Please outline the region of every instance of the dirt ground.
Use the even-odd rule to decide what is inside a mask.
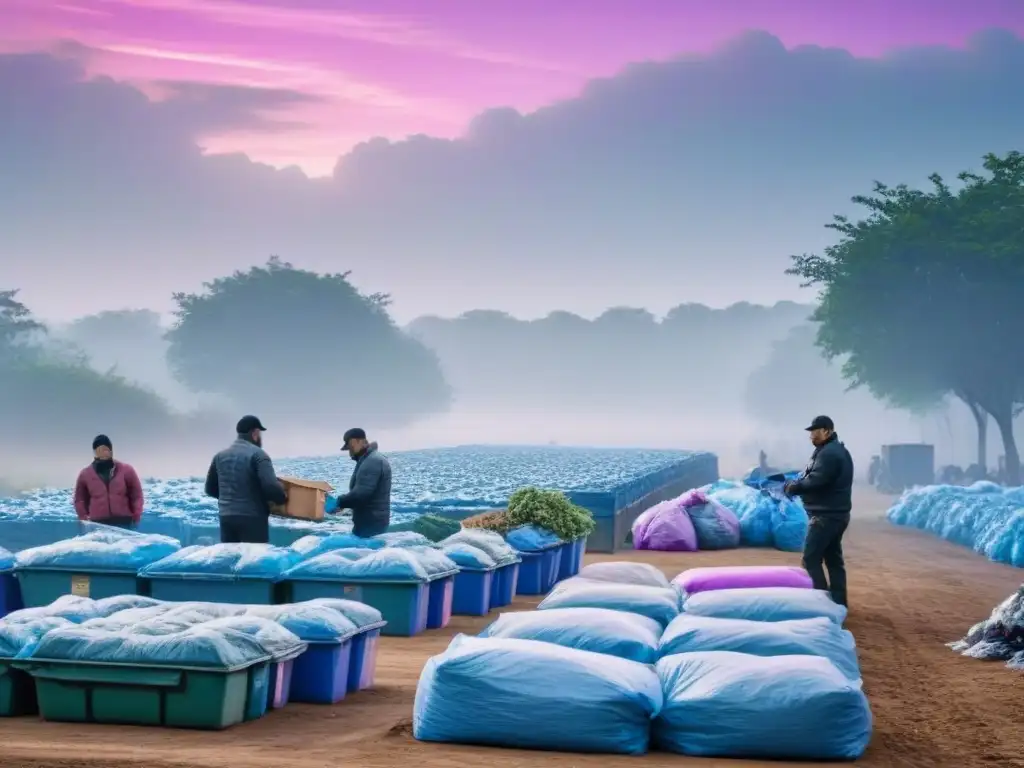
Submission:
[[[922,533],[894,528],[880,517],[889,500],[862,493],[847,540],[851,609],[848,628],[856,635],[865,685],[875,716],[875,733],[863,766],[922,768],[1024,767],[1024,728],[1020,724],[1024,703],[1024,677],[997,664],[960,658],[945,647],[1022,583],[1022,571],[992,563],[971,552]],[[416,743],[411,737],[410,714],[417,679],[425,658],[442,650],[455,632],[477,632],[488,619],[456,618],[448,629],[410,639],[386,638],[380,655],[376,690],[356,694],[333,708],[293,704],[258,721],[219,733],[185,732],[155,729],[49,724],[33,719],[0,720],[0,765],[9,768],[200,768],[235,766],[253,768],[317,768],[344,765],[366,768],[493,768],[542,765],[558,768],[612,768],[616,766],[757,766],[752,761],[696,760],[658,753],[639,758],[558,754]],[[671,576],[694,565],[797,563],[798,555],[757,549],[716,553],[591,556],[587,560],[637,558],[656,564]],[[514,608],[528,608],[537,601],[519,598]]]

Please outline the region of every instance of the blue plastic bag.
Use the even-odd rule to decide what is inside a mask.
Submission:
[[[667,588],[672,587],[669,581],[662,571],[650,564],[625,561],[614,561],[588,564],[580,570],[578,577],[593,581],[597,581]]]
[[[55,617],[45,617],[22,621],[12,621],[0,620],[0,659],[26,658],[32,654],[42,637],[53,630],[74,625],[66,619]]]
[[[411,547],[407,550],[417,557],[430,576],[437,577],[444,575],[453,575],[458,572],[459,566],[440,549],[431,546],[429,547]]]
[[[601,608],[565,608],[540,611],[528,611],[504,613],[480,633],[481,637],[526,639],[553,643],[561,646],[605,654],[645,664],[654,664],[658,658],[658,643],[663,629],[658,622],[645,616]]]
[[[657,662],[657,672],[663,686],[664,706],[653,727],[654,744],[668,752],[703,757],[761,758],[785,760],[853,760],[862,756],[871,738],[872,720],[868,702],[858,682],[849,680],[827,658],[811,656],[787,656],[765,657],[722,651],[711,651],[671,655]]]
[[[237,631],[253,638],[269,653],[275,658],[297,655],[306,649],[306,644],[295,634],[275,620],[248,612],[244,615],[212,620],[201,625],[208,629]]]
[[[559,583],[539,605],[538,610],[585,607],[610,609],[645,616],[656,621],[664,628],[679,614],[679,595],[676,589],[593,581],[577,577]]]
[[[421,547],[433,547],[436,545],[432,541],[425,536],[417,532],[411,531],[398,531],[377,535],[374,539],[382,543],[383,546],[400,548]]]
[[[15,558],[14,554],[5,549],[0,546],[0,573],[9,571],[13,569],[15,565]]]
[[[89,598],[67,595],[63,595],[49,605],[40,607],[23,609],[10,613],[4,620],[9,621],[29,621],[44,618],[63,618],[77,624],[99,617],[95,601]]]
[[[16,564],[18,568],[45,569],[78,569],[90,571],[113,571],[136,572],[143,567],[177,552],[181,546],[179,542],[164,536],[150,535],[136,535],[126,536],[121,533],[96,532],[39,547],[24,550],[17,555]]]
[[[484,571],[494,569],[497,564],[494,558],[481,549],[464,542],[452,542],[444,545],[441,551],[461,569],[469,571]]]
[[[222,543],[208,546],[198,546],[187,547],[142,569],[139,573],[144,576],[196,576],[256,578],[276,581],[281,579],[284,573],[302,557],[299,553],[289,548],[276,547],[268,544],[238,543]]]
[[[774,503],[771,516],[772,540],[775,547],[780,550],[791,552],[799,552],[803,549],[809,525],[809,519],[801,501],[797,499],[789,499],[780,491],[767,493]]]
[[[383,626],[387,622],[383,621],[382,613],[378,609],[360,602],[339,598],[320,598],[296,604],[297,606],[308,605],[324,606],[336,611],[354,623],[358,629],[362,631]]]
[[[543,551],[565,543],[553,533],[545,529],[530,525],[526,525],[510,530],[506,537],[509,544],[517,551],[529,553]]]
[[[339,642],[356,634],[358,629],[354,623],[340,612],[325,605],[314,605],[306,603],[267,606],[249,606],[244,616],[255,616],[271,620],[279,624],[304,642]]]
[[[661,710],[662,694],[657,676],[651,667],[606,655],[529,640],[467,637],[459,634],[444,653],[427,660],[417,687],[413,715],[413,736],[419,740],[573,752],[640,755],[647,751],[650,735],[650,720]]]
[[[729,509],[739,518],[740,523],[741,545],[752,547],[769,547],[773,545],[772,526],[772,513],[776,506],[770,497],[750,487],[735,483],[720,482],[701,488],[710,498]]]
[[[848,678],[854,680],[861,678],[853,635],[826,618],[807,619],[772,622],[706,617],[684,613],[670,623],[659,641],[659,657],[682,653],[710,651],[729,651],[761,656],[810,655],[828,658]]]
[[[357,581],[378,582],[385,581],[408,582],[427,582],[432,575],[416,553],[407,549],[390,547],[374,551],[356,560],[349,560],[346,549],[328,552],[300,563],[286,573],[286,579],[322,579],[342,581]]]
[[[310,535],[300,538],[292,544],[291,548],[298,552],[305,558],[315,557],[326,552],[341,549],[379,549],[385,546],[385,542],[372,538],[363,538],[350,533],[342,533],[336,532],[323,536]]]
[[[715,590],[702,592],[688,596],[683,605],[683,613],[719,618],[742,619],[757,621],[779,621],[825,617],[840,627],[847,616],[847,609],[832,601],[828,593],[820,590],[786,587],[767,587],[763,588]]]
[[[521,560],[516,550],[498,533],[481,529],[464,529],[443,540],[440,544],[443,547],[454,544],[467,544],[483,551],[492,557],[497,564],[502,565],[518,562]]]

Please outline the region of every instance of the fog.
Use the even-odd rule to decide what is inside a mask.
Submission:
[[[381,427],[372,416],[344,421],[320,420],[299,400],[289,404],[295,415],[267,420],[266,446],[274,457],[339,455],[340,435],[349,426],[363,426],[385,451],[469,444],[505,444],[670,448],[714,451],[720,457],[722,475],[738,475],[756,463],[761,449],[775,467],[801,467],[811,451],[803,427],[818,413],[830,414],[863,472],[883,443],[923,441],[935,444],[937,465],[974,463],[976,450],[974,422],[965,408],[952,401],[919,416],[887,408],[862,390],[848,391],[837,363],[827,364],[814,345],[815,327],[808,320],[812,307],[785,301],[770,307],[739,304],[723,309],[683,304],[659,319],[641,310],[616,308],[592,320],[558,312],[542,320],[522,321],[502,313],[478,311],[451,320],[427,316],[400,330],[435,353],[451,392],[449,406],[416,415],[406,423]],[[162,425],[120,418],[116,428],[95,420],[72,441],[64,436],[1,448],[5,469],[0,475],[8,486],[69,485],[74,472],[89,460],[91,438],[100,431],[111,435],[118,456],[134,464],[143,476],[170,477],[203,473],[212,453],[232,439],[235,419],[255,409],[231,398],[193,392],[176,380],[167,360],[169,320],[147,310],[116,310],[52,327],[44,344],[51,353],[79,357],[100,375],[115,375],[164,399],[174,420]],[[355,366],[337,382],[337,397],[350,404],[349,413],[359,414],[361,390],[376,386]],[[266,376],[288,380],[303,373],[282,369]],[[1000,455],[996,436],[991,436],[990,457]]]

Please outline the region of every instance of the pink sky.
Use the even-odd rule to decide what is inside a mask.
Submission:
[[[212,151],[241,151],[273,165],[298,164],[310,174],[329,174],[337,158],[358,142],[379,135],[397,140],[415,132],[451,138],[462,133],[471,117],[488,107],[512,106],[525,111],[577,93],[590,78],[612,75],[629,62],[705,52],[747,29],[767,29],[790,47],[803,44],[844,47],[860,55],[875,56],[897,47],[916,44],[960,45],[974,32],[995,25],[1024,34],[1024,0],[65,0],[0,0],[0,50],[71,50],[70,41],[85,47],[88,72],[133,82],[157,99],[160,81],[190,81],[292,89],[312,96],[311,102],[290,106],[285,117],[297,125],[281,132],[204,136],[203,145]]]

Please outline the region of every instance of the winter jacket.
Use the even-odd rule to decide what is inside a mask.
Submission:
[[[218,500],[220,517],[243,516],[270,516],[269,503],[285,504],[287,500],[286,492],[277,477],[270,457],[262,448],[239,436],[228,448],[219,452],[213,459],[209,468],[205,485],[206,494]]]
[[[140,521],[144,506],[143,490],[139,477],[131,465],[115,460],[107,482],[92,464],[80,472],[76,483],[74,495],[74,508],[79,519],[84,521],[103,522],[113,519],[131,519],[135,524]]]
[[[800,497],[809,516],[834,515],[848,515],[852,508],[852,487],[854,475],[854,466],[852,458],[844,444],[839,441],[837,435],[833,434],[827,442],[816,448],[806,469],[800,477],[786,486],[787,494]]]
[[[356,466],[350,479],[349,492],[338,497],[337,504],[338,510],[347,508],[352,510],[353,526],[353,533],[358,536],[368,536],[377,535],[386,531],[390,525],[392,470],[388,460],[378,452],[376,443],[371,443],[365,453],[357,459]]]

